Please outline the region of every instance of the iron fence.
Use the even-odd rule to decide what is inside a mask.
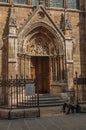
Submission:
[[[37,83],[35,81],[29,80],[31,79],[20,77],[22,78],[18,78],[17,74],[15,79],[14,80],[11,75],[11,78],[7,80],[5,79],[0,80],[0,108],[14,108],[12,109],[16,108],[14,109],[19,108],[28,108],[35,107],[39,107],[39,95],[38,90],[37,93],[35,93],[35,86],[36,88],[37,86]],[[37,90],[39,89],[37,88],[36,89]],[[27,93],[29,92],[30,94]]]
[[[86,101],[86,76],[78,76],[78,75],[77,71],[75,74],[76,76],[73,81],[74,82],[75,90],[76,88],[77,101],[77,105],[78,103],[78,102],[82,101]]]

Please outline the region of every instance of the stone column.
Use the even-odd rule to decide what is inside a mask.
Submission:
[[[51,57],[49,58],[50,62],[50,71],[51,77],[50,78],[52,83],[52,58]]]
[[[45,5],[46,7],[50,7],[50,0],[45,0]]]
[[[62,58],[62,54],[60,54],[59,57],[59,71],[60,75],[59,73],[60,77],[60,80],[64,79],[62,78],[63,76],[63,63]]]
[[[57,82],[59,79],[59,58],[57,56]]]
[[[56,82],[57,80],[57,58],[55,56],[55,65],[56,75],[55,73],[56,77]]]
[[[65,78],[65,71],[64,73],[65,67],[65,63],[64,59],[65,57],[66,56],[62,55],[62,67],[63,73],[62,71],[63,75],[62,77],[64,81]]]
[[[59,79],[62,80],[62,58],[60,54],[59,57]]]
[[[68,83],[68,87],[71,88],[73,87],[73,46],[72,39],[70,37],[66,37],[65,41],[66,47],[66,58],[67,72],[67,77]]]
[[[64,63],[63,58],[63,54],[61,54],[59,55],[60,65],[59,63],[60,67],[59,65],[60,69],[60,80],[63,80],[64,78],[63,74],[64,76],[63,72],[64,74]]]
[[[28,76],[28,56],[26,54],[25,59],[25,77]]]
[[[2,76],[2,51],[0,49],[0,79]]]
[[[60,62],[61,64],[60,59],[60,55],[58,58],[58,68],[59,74],[58,72],[59,76],[59,80],[61,80],[61,66]]]
[[[13,79],[17,73],[18,75],[18,69],[17,71],[18,66],[17,59],[17,50],[18,52],[17,45],[18,44],[17,37],[17,29],[15,16],[13,3],[12,6],[10,9],[9,23],[9,27],[8,42],[8,78],[12,75],[13,75]]]
[[[30,66],[31,58],[29,55],[28,62],[28,77],[31,78]]]
[[[53,81],[57,80],[56,79],[56,63],[55,65],[56,61],[55,63],[55,57],[53,57],[52,62],[52,69],[53,73],[52,71],[53,75]]]
[[[68,88],[72,88],[73,86],[73,46],[72,39],[70,33],[72,29],[72,28],[69,17],[68,16],[68,15],[66,8],[64,13],[65,21],[65,29],[64,27],[65,31],[64,30],[65,34],[65,46],[66,60],[66,70],[67,74]]]

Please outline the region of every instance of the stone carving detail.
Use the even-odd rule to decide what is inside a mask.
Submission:
[[[42,40],[40,39],[38,40],[37,38],[36,42],[31,44],[29,48],[31,48],[29,50],[29,54],[32,55],[41,55],[41,56],[45,55],[49,55],[49,50],[46,44],[47,43],[42,43]]]
[[[14,6],[12,2],[12,5],[10,9],[10,13],[9,24],[12,25],[16,25],[16,22],[14,13],[15,11],[14,10]]]
[[[65,29],[67,30],[71,30],[72,28],[70,21],[68,17],[68,15],[65,11]]]
[[[69,19],[67,12],[65,11],[64,15],[63,12],[61,15],[60,28],[64,33],[64,30],[71,30],[72,28],[72,26]]]
[[[38,14],[39,18],[44,18],[45,16],[45,14],[41,11],[39,11]]]

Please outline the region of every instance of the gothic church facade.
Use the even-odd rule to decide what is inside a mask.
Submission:
[[[76,71],[80,77],[86,75],[86,19],[86,0],[19,0],[13,0],[15,1],[7,0],[0,0],[0,79],[4,79],[2,78],[9,79],[12,75],[14,79],[16,74],[20,77],[22,76],[26,77],[27,75],[31,80],[38,79],[39,91],[41,93],[58,93],[62,91],[62,88],[67,88],[69,89],[74,87],[73,79],[75,76]],[[83,98],[83,93],[81,93],[81,98]],[[80,87],[80,91],[82,91],[81,89]]]

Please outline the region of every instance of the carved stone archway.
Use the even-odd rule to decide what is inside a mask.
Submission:
[[[60,82],[64,80],[66,78],[69,85],[73,79],[72,75],[73,69],[73,56],[72,54],[73,50],[72,39],[68,36],[65,37],[64,35],[58,26],[50,16],[46,10],[46,9],[41,6],[38,6],[33,12],[31,15],[18,30],[15,22],[15,16],[13,10],[13,6],[11,10],[10,17],[12,19],[14,19],[14,22],[10,23],[9,21],[9,26],[8,45],[9,45],[8,52],[8,65],[7,67],[8,77],[13,74],[14,75],[18,74],[19,76],[24,75],[24,76],[28,75],[30,79],[31,75],[31,71],[30,67],[31,63],[31,57],[48,57],[49,61],[48,67],[50,68],[50,72],[48,76],[50,75],[50,87],[54,85],[58,86],[59,85],[58,82]],[[10,69],[10,68],[13,68],[11,72]]]
[[[22,63],[18,63],[22,65],[22,67],[19,66],[19,68],[25,68],[20,70],[19,74],[28,75],[30,79],[31,78],[33,79],[37,77],[42,77],[38,79],[40,80],[39,81],[40,91],[40,93],[42,89],[42,92],[50,92],[51,87],[53,83],[57,83],[59,81],[64,80],[65,62],[65,55],[64,40],[60,34],[56,33],[56,30],[55,30],[51,27],[46,24],[39,22],[38,24],[34,24],[31,28],[24,30],[22,34],[22,43],[20,40],[19,45],[18,51],[19,50],[20,57],[18,61],[20,62],[20,58]],[[21,35],[19,35],[19,36],[21,40]],[[36,67],[39,66],[38,68]],[[45,83],[44,85],[42,84]],[[37,65],[36,63],[37,61]],[[28,71],[27,70],[28,67]],[[38,74],[37,72],[38,70]],[[44,87],[44,91],[43,89]],[[28,63],[28,66],[27,65]],[[45,71],[46,70],[48,71]],[[39,75],[41,76],[38,76]],[[45,77],[47,78],[44,78]]]

